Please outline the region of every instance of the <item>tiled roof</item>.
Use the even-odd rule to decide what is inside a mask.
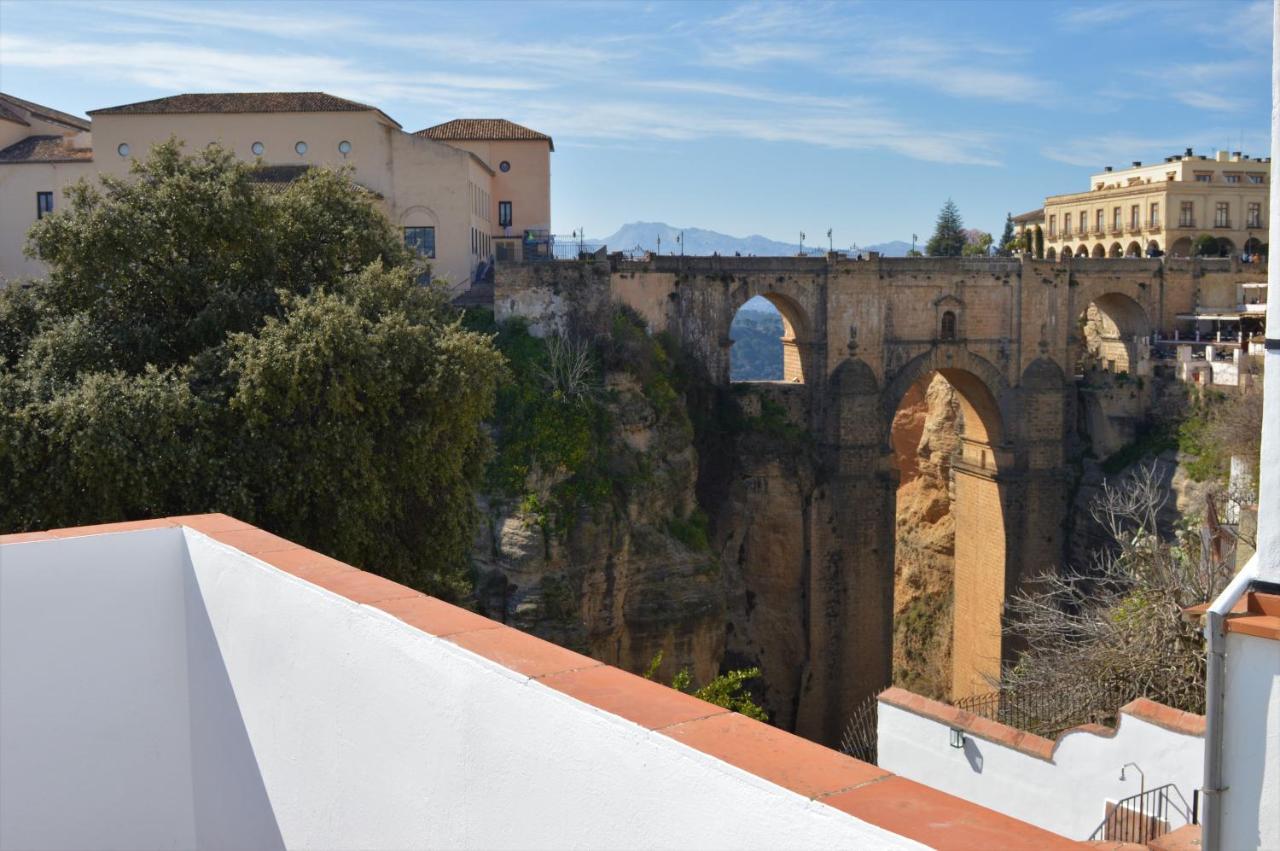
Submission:
[[[0,100],[0,119],[6,120],[29,127],[29,123],[22,115],[3,100]]]
[[[91,148],[74,148],[67,137],[51,135],[32,135],[0,151],[0,163],[44,163],[78,161],[89,161],[93,159],[93,152]]]
[[[1044,208],[1038,208],[1038,209],[1023,213],[1012,217],[1012,221],[1016,223],[1020,223],[1038,221],[1044,219]]]
[[[312,112],[378,112],[398,127],[400,125],[376,107],[321,92],[240,92],[236,93],[187,93],[124,105],[91,110],[89,115],[174,114],[193,114],[216,113],[226,114]]]
[[[483,657],[513,673],[612,716],[619,717],[755,777],[809,799],[813,807],[827,807],[925,845],[955,849],[1077,849],[1078,844],[1027,823],[898,776],[792,734],[561,647],[310,550],[224,514],[207,514],[1,535],[0,545],[177,526],[188,527],[277,569],[357,604],[377,609],[415,629]]]
[[[554,152],[554,144],[550,136],[504,119],[456,119],[418,131],[414,134],[441,141],[546,141]]]
[[[90,122],[82,118],[32,102],[28,101],[0,92],[0,103],[19,112],[26,111],[40,118],[65,125],[73,129],[88,131],[92,128]]]

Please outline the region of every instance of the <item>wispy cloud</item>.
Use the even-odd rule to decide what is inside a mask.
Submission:
[[[420,72],[410,76],[373,70],[342,59],[304,53],[248,52],[196,47],[164,41],[116,42],[112,43],[62,42],[51,45],[50,40],[0,34],[0,51],[7,66],[46,69],[79,69],[107,79],[121,79],[165,91],[203,91],[324,90],[360,99],[393,99],[444,101],[467,100],[460,92],[522,92],[542,88],[538,83],[509,77],[448,72]]]
[[[1072,6],[1058,16],[1058,20],[1068,28],[1083,28],[1116,23],[1134,18],[1151,10],[1153,5],[1149,2],[1114,2],[1094,5],[1081,4]]]

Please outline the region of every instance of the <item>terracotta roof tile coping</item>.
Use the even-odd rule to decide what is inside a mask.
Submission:
[[[1251,591],[1242,597],[1243,606],[1237,605],[1227,617],[1224,623],[1225,631],[1280,641],[1280,595],[1255,591]]]
[[[1052,740],[982,717],[958,708],[897,687],[889,687],[878,696],[879,701],[964,731],[985,740],[1052,763],[1054,752],[1066,737],[1073,734],[1085,733],[1108,738],[1113,737],[1118,730],[1094,723],[1079,725],[1065,730]],[[1118,709],[1121,716],[1127,715],[1184,735],[1203,736],[1205,731],[1205,717],[1172,708],[1146,698],[1139,698]]]
[[[960,849],[1081,847],[1078,843],[996,812],[911,781],[779,729],[558,646],[297,545],[227,515],[207,514],[1,535],[0,544],[47,541],[87,535],[186,526],[287,573],[356,602],[370,606],[413,627],[483,657],[538,684],[636,724],[750,774],[893,833],[936,847]],[[897,692],[904,703],[933,702],[899,689],[889,689],[880,699]],[[965,722],[977,729],[1002,726],[971,716]]]

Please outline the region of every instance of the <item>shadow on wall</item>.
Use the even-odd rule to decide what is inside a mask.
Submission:
[[[193,797],[196,839],[203,848],[253,848],[268,851],[284,850],[285,846],[212,625],[189,555],[184,566]]]

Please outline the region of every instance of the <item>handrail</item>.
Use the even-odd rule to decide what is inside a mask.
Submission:
[[[1169,783],[1119,800],[1091,835],[1090,841],[1103,840],[1144,844],[1170,831],[1169,816],[1172,811],[1183,816],[1189,824],[1198,824],[1198,806],[1190,805],[1175,784]],[[1181,804],[1181,812],[1174,805],[1174,795]]]

